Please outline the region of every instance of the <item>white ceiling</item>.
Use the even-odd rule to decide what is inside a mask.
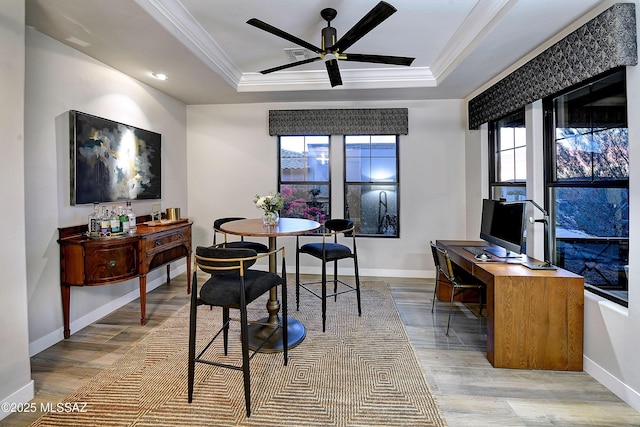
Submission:
[[[339,61],[344,85],[331,88],[324,65],[321,61],[265,75],[258,71],[290,62],[284,51],[298,46],[247,24],[248,19],[257,18],[320,47],[320,31],[327,25],[320,15],[322,8],[331,7],[339,12],[330,25],[338,30],[338,39],[377,4],[378,0],[84,0],[26,0],[26,19],[27,25],[187,104],[207,104],[257,102],[426,99],[464,98],[595,7],[608,4],[611,0],[388,0],[398,11],[349,48],[347,52],[416,57],[409,67]],[[152,71],[166,73],[170,78],[159,82],[151,76]]]

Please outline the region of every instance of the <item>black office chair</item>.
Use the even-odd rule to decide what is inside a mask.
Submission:
[[[223,237],[223,245],[228,248],[239,248],[252,249],[259,253],[264,253],[269,252],[269,248],[264,244],[257,242],[249,241],[245,241],[243,236],[240,236],[240,240],[229,242],[228,239],[227,233],[221,230],[222,225],[227,222],[246,219],[243,217],[226,217],[217,219],[214,222],[213,228],[214,232],[213,239],[213,246],[217,245],[216,237],[219,232]]]
[[[300,246],[300,240],[302,236],[297,236],[296,243],[296,306],[299,311],[300,288],[303,288],[322,300],[322,329],[325,333],[326,323],[326,303],[327,297],[334,297],[334,301],[337,300],[337,295],[355,291],[357,296],[358,315],[361,316],[360,282],[358,268],[356,242],[353,221],[345,219],[332,219],[324,222],[324,230],[321,234],[322,242],[308,243]],[[299,257],[301,252],[322,260],[322,277],[321,281],[301,283],[299,275],[300,268]],[[355,286],[338,279],[338,260],[353,258],[355,277]],[[333,281],[334,285],[333,293],[327,294],[326,286],[327,282],[326,266],[329,261],[334,263]],[[338,243],[338,235],[343,235],[352,239],[351,248],[347,245]],[[321,292],[319,295],[313,287],[317,284],[321,284]],[[338,291],[338,284],[345,287]]]
[[[462,272],[456,273],[448,253],[444,249],[439,247],[432,242],[430,243],[436,269],[436,280],[432,304],[432,313],[434,312],[435,302],[439,283],[443,282],[447,283],[452,287],[446,334],[448,337],[450,327],[451,317],[454,298],[461,293],[468,290],[474,290],[478,292],[480,305],[479,314],[481,316],[482,312],[484,284],[472,277],[464,275]],[[442,276],[446,280],[441,280]]]
[[[245,401],[247,417],[251,415],[250,400],[250,371],[249,362],[278,329],[282,329],[284,366],[287,366],[288,356],[287,310],[286,270],[283,248],[259,256],[256,251],[249,249],[219,247],[197,247],[194,262],[190,316],[188,374],[188,402],[192,403],[194,387],[195,362],[243,371]],[[247,319],[247,306],[259,297],[278,285],[282,285],[282,297],[280,323],[274,326],[273,331],[264,338],[250,354],[249,348],[248,324],[253,323]],[[222,331],[224,356],[228,356],[228,338],[231,321],[239,319],[230,319],[230,309],[238,309],[240,313],[240,335],[242,359],[241,364],[223,363],[210,360],[206,356],[216,349],[212,345]],[[222,326],[197,355],[195,350],[196,334],[197,308],[201,305],[205,305],[222,307]],[[248,269],[259,259],[282,251],[282,274]],[[198,268],[211,275],[198,292],[197,273]]]

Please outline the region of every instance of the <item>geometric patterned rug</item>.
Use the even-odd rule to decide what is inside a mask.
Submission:
[[[258,353],[251,361],[252,416],[246,417],[241,372],[197,363],[193,403],[187,403],[187,354],[189,311],[188,304],[139,342],[109,368],[102,371],[62,402],[63,407],[76,410],[43,414],[32,426],[330,426],[447,426],[429,389],[392,298],[388,285],[381,282],[362,282],[362,317],[358,317],[355,293],[340,295],[337,301],[327,300],[327,330],[322,333],[320,300],[302,290],[300,311],[295,310],[295,284],[289,281],[289,315],[305,324],[307,335],[303,342],[290,350],[288,366],[283,366],[282,353]],[[207,341],[206,332],[218,329],[222,317],[219,309],[200,306],[198,314],[198,343]],[[250,319],[260,319],[266,316],[266,296],[251,304]],[[239,351],[239,340],[230,334],[229,358],[236,362]],[[231,334],[239,335],[239,326],[233,321]]]

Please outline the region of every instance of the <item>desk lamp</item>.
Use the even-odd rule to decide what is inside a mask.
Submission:
[[[502,202],[505,204],[509,204],[529,202],[543,214],[543,218],[539,219],[534,219],[530,216],[529,221],[532,223],[544,223],[544,237],[545,241],[544,258],[544,263],[542,264],[524,262],[521,264],[528,268],[538,270],[555,270],[558,268],[550,262],[550,258],[552,250],[551,247],[551,240],[549,230],[550,217],[546,210],[534,201],[530,199],[527,199],[522,201],[506,202]]]

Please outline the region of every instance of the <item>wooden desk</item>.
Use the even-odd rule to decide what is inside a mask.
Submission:
[[[263,224],[262,219],[246,219],[227,222],[221,225],[221,230],[226,233],[243,236],[268,237],[269,251],[274,251],[276,247],[276,238],[283,236],[292,236],[305,234],[320,228],[321,224],[312,220],[296,218],[281,218],[276,226],[267,226]],[[260,320],[266,324],[258,324],[250,325],[250,348],[255,349],[279,322],[278,315],[280,308],[276,288],[271,288],[270,295],[266,308],[269,314],[268,318]],[[288,345],[290,349],[303,341],[306,335],[306,331],[303,324],[296,319],[288,317]],[[282,351],[284,347],[281,334],[277,332],[259,351],[264,352],[273,352]],[[271,272],[277,273],[277,267],[275,253],[269,259],[269,268]]]
[[[436,244],[447,250],[453,262],[486,284],[487,288],[487,358],[495,368],[513,368],[581,371],[583,367],[584,287],[583,277],[562,269],[552,270],[531,270],[521,265],[521,261],[536,261],[531,258],[502,260],[498,262],[486,262],[475,260],[474,255],[464,249],[465,246],[486,246],[486,242],[470,241],[437,241]]]
[[[191,277],[190,273],[191,241],[191,222],[186,220],[174,224],[158,226],[137,225],[137,234],[119,237],[91,239],[86,236],[87,225],[59,228],[61,290],[64,322],[64,338],[70,338],[69,320],[70,300],[70,286],[97,286],[117,283],[137,277],[139,277],[141,324],[146,324],[146,276],[150,270],[186,256],[187,272],[187,292],[190,292]],[[167,265],[167,282],[171,281],[168,273],[171,266]],[[144,216],[140,218],[141,223],[148,218]]]

